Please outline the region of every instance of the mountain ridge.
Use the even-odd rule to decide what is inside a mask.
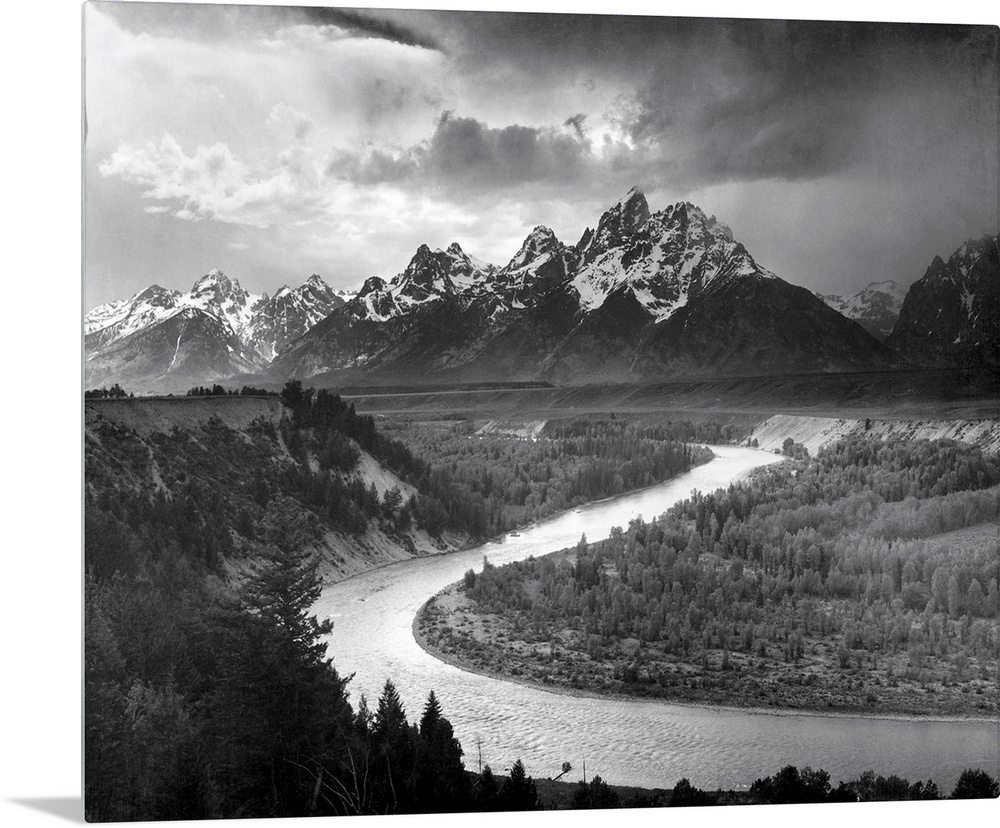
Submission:
[[[126,379],[138,385],[214,381],[227,375],[279,384],[289,378],[329,382],[444,381],[648,382],[676,376],[768,374],[892,369],[939,362],[955,350],[908,343],[900,312],[910,297],[892,280],[874,282],[850,297],[824,296],[789,283],[759,264],[727,225],[685,200],[652,212],[641,189],[634,186],[570,247],[545,225],[535,225],[506,265],[500,266],[472,257],[455,241],[443,249],[420,244],[406,266],[392,278],[370,277],[356,293],[335,292],[317,275],[295,290],[285,285],[272,296],[250,294],[219,270],[209,271],[185,294],[153,285],[131,298],[97,307],[85,318],[88,381]],[[936,280],[952,291],[966,285],[965,304],[974,301],[964,276],[974,264],[947,264],[938,256],[927,273],[953,273]],[[202,347],[181,345],[192,330],[204,339]],[[988,322],[996,312],[987,302],[974,317]],[[989,335],[973,335],[964,351],[975,351]],[[985,242],[964,245],[965,255],[981,255]],[[173,351],[170,359],[143,353],[144,347]],[[981,269],[996,268],[994,252]],[[169,322],[183,308],[192,313]]]

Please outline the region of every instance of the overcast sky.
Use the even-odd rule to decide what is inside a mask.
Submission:
[[[154,282],[185,291],[203,273],[218,266],[254,291],[271,291],[319,272],[333,287],[356,287],[369,275],[391,276],[403,269],[420,243],[441,248],[456,240],[472,255],[503,265],[536,224],[546,224],[568,245],[634,184],[644,191],[653,211],[680,200],[692,201],[727,224],[760,263],[788,281],[830,293],[847,293],[886,277],[907,284],[920,277],[935,254],[947,257],[965,238],[998,232],[997,28],[993,27],[815,23],[246,6],[91,3],[86,6],[85,308],[130,295]]]

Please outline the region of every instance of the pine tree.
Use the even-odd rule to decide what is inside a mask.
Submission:
[[[463,752],[458,740],[454,738],[452,725],[442,714],[435,693],[431,691],[420,722],[417,761],[416,797],[418,810],[425,813],[464,810],[468,805],[471,790],[462,760]]]
[[[487,764],[483,769],[479,780],[474,789],[475,802],[478,810],[483,811],[492,811],[498,809],[497,802],[501,791],[491,767]]]
[[[503,783],[499,798],[499,810],[535,810],[540,809],[536,786],[532,778],[528,776],[522,762],[519,758],[511,768],[510,775]]]
[[[253,573],[243,587],[241,605],[218,617],[221,676],[209,702],[208,744],[215,746],[215,783],[221,792],[223,813],[262,816],[308,815],[316,811],[322,782],[341,769],[353,731],[353,716],[346,699],[345,685],[327,656],[323,637],[333,628],[329,620],[321,622],[309,612],[321,589],[315,562],[305,555],[277,550]]]
[[[416,775],[416,729],[409,726],[399,694],[391,680],[386,680],[377,706],[372,729],[372,747],[373,803],[376,813],[403,813],[412,812]]]

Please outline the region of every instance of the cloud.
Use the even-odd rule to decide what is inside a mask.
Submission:
[[[307,115],[284,103],[277,103],[271,110],[266,120],[268,126],[280,133],[290,132],[297,141],[305,138],[313,126],[313,120]]]
[[[378,38],[408,46],[412,46],[435,51],[442,51],[441,45],[433,38],[410,27],[398,24],[386,19],[378,18],[351,10],[325,7],[305,7],[300,10],[309,22],[319,25],[333,25],[345,30],[354,36]]]
[[[967,28],[869,26],[856,24],[800,24],[777,21],[741,21],[739,26],[719,28],[689,42],[673,44],[653,67],[650,77],[630,94],[621,95],[606,111],[605,118],[631,146],[646,148],[677,162],[678,171],[691,182],[815,179],[876,161],[884,168],[908,162],[917,170],[932,156],[944,161],[956,151],[972,153],[996,147],[996,34],[991,45],[985,31]],[[993,101],[991,112],[975,112],[986,101]],[[700,52],[713,55],[710,61],[697,59]],[[972,129],[955,129],[958,123],[968,124]]]
[[[567,119],[563,124],[563,126],[569,126],[574,129],[579,139],[583,140],[585,136],[583,125],[587,117],[585,113],[578,113]]]
[[[582,116],[574,116],[560,127],[534,127],[517,124],[494,128],[475,118],[455,116],[451,111],[443,111],[430,138],[398,152],[373,149],[360,153],[343,152],[334,158],[327,170],[331,175],[358,183],[408,182],[417,185],[454,189],[458,187],[485,187],[504,188],[533,183],[563,183],[576,180],[595,164],[592,146],[580,127]]]
[[[172,208],[156,207],[146,212],[165,212],[168,208],[176,218],[194,221],[209,219],[227,223],[266,227],[293,214],[308,214],[316,209],[321,199],[314,172],[293,149],[279,155],[274,168],[256,173],[236,157],[225,143],[198,146],[189,156],[171,134],[165,133],[159,143],[148,142],[142,145],[122,145],[98,166],[103,177],[117,177],[141,186],[143,198],[174,203]]]

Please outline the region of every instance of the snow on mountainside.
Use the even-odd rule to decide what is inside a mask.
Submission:
[[[272,380],[335,374],[343,380],[364,382],[367,377],[449,376],[456,379],[638,379],[689,371],[740,370],[844,370],[879,362],[879,344],[855,323],[845,319],[803,288],[793,287],[756,263],[727,227],[691,203],[681,202],[651,214],[644,195],[634,187],[601,215],[595,229],[587,229],[576,246],[566,247],[544,226],[535,227],[506,266],[498,269],[472,259],[455,243],[445,251],[420,246],[405,270],[389,281],[371,277],[353,300],[331,314],[276,358],[268,373]],[[684,315],[681,324],[665,327],[677,315]]]
[[[254,310],[264,297],[254,294],[250,294],[235,280],[227,276],[220,269],[213,269],[194,284],[190,293],[179,298],[179,306],[200,309],[221,319],[235,333],[242,338],[253,317]]]
[[[369,277],[361,289],[346,302],[344,312],[350,319],[382,322],[411,313],[419,307],[429,305],[446,298],[461,296],[469,298],[487,290],[491,278],[496,271],[495,267],[465,253],[458,243],[453,243],[445,250],[432,250],[426,245],[420,246],[405,269],[388,282],[380,277]]]
[[[862,325],[867,331],[880,340],[884,340],[891,332],[898,318],[907,290],[893,280],[885,280],[871,283],[860,291],[848,296],[815,294],[833,309]]]
[[[153,286],[124,302],[114,302],[91,311],[85,322],[88,370],[112,382],[119,376],[155,384],[180,375],[202,381],[255,372],[261,381],[278,383],[292,377],[342,382],[448,380],[646,381],[681,375],[880,370],[956,351],[1000,353],[996,238],[967,243],[946,263],[938,259],[902,300],[898,284],[878,281],[850,297],[823,297],[791,284],[759,265],[726,225],[689,202],[679,202],[652,213],[642,192],[634,187],[600,216],[573,247],[564,245],[548,227],[536,226],[502,268],[474,258],[456,242],[441,250],[421,244],[403,270],[389,280],[371,276],[356,294],[337,293],[315,275],[299,288],[283,287],[271,297],[251,295],[219,271],[211,271],[186,294]],[[899,320],[884,346],[881,342],[898,312]]]
[[[188,294],[153,285],[128,299],[112,302],[92,310],[84,319],[87,383],[125,378],[139,385],[147,381],[163,381],[168,375],[205,382],[233,374],[257,371],[269,362],[279,350],[303,334],[335,308],[343,305],[352,294],[334,291],[316,274],[298,288],[283,287],[273,296],[250,294],[235,280],[216,268],[197,280]],[[164,361],[161,353],[146,353],[169,349],[174,356]],[[198,343],[186,341],[197,337]]]
[[[155,284],[134,295],[131,299],[115,302],[96,308],[85,317],[84,327],[88,351],[96,347],[107,345],[175,315],[183,307],[178,303],[182,295],[176,291],[165,289]]]
[[[589,311],[599,308],[611,293],[625,286],[657,322],[666,319],[720,278],[756,275],[774,277],[770,272],[758,266],[743,246],[734,241],[731,230],[690,203],[678,203],[651,215],[643,195],[636,188],[604,215],[596,233],[588,237],[581,253],[581,264],[573,282],[583,307]]]
[[[550,228],[537,225],[525,239],[518,251],[507,264],[497,272],[494,282],[492,319],[510,310],[522,310],[533,305],[555,287],[564,283],[573,270],[576,253],[561,243]]]
[[[315,273],[301,286],[295,290],[283,285],[270,299],[266,296],[257,304],[245,330],[244,339],[265,362],[269,362],[291,342],[304,334],[334,309],[344,305],[353,294],[332,289]]]
[[[957,358],[967,364],[1000,364],[1000,251],[998,247],[998,236],[994,235],[965,241],[945,262],[939,256],[935,258],[923,276],[911,286],[904,300],[897,323],[887,341],[888,346],[910,356]]]

